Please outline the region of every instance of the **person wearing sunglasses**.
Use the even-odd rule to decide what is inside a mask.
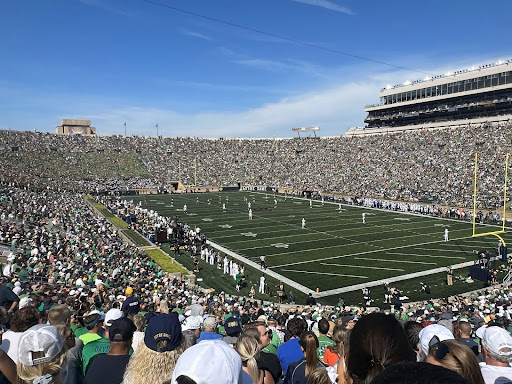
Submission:
[[[476,356],[473,351],[469,347],[458,341],[450,339],[451,340],[439,341],[438,337],[434,336],[429,344],[429,352],[426,359],[427,363],[444,367],[454,371],[458,373],[467,380],[469,384],[485,384]]]

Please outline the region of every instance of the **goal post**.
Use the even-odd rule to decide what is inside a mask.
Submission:
[[[507,186],[508,168],[508,164],[510,153],[506,153],[505,164],[505,176],[504,180],[503,201],[503,207],[502,226],[501,230],[493,231],[489,231],[481,233],[476,233],[476,223],[477,201],[477,190],[478,168],[478,153],[475,153],[474,178],[473,210],[473,219],[472,217],[473,230],[472,237],[476,237],[492,235],[498,237],[505,248],[505,254],[506,252],[506,244],[503,238],[498,234],[504,233],[505,231],[506,208]]]

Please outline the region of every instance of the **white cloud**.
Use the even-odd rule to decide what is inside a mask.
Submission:
[[[212,39],[212,38],[203,34],[196,32],[183,29],[180,29],[180,32],[185,35],[201,39],[209,41],[213,40]]]
[[[325,8],[331,10],[344,13],[347,14],[352,15],[353,13],[349,8],[341,6],[332,2],[333,1],[323,0],[294,0],[294,1],[302,3]]]

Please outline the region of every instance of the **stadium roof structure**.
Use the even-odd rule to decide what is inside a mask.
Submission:
[[[365,121],[368,126],[351,128],[345,135],[352,136],[424,129],[446,128],[476,124],[496,123],[512,120],[512,60],[507,60],[432,77],[427,77],[421,80],[409,81],[393,86],[389,85],[381,89],[380,94],[379,104],[366,106],[365,111],[369,113]]]

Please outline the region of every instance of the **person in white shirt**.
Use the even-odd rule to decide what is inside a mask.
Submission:
[[[449,233],[448,228],[445,228],[444,233],[444,241],[446,242],[448,241]]]
[[[249,209],[249,220],[252,220],[253,218],[253,216],[252,209]]]
[[[481,340],[482,353],[484,360],[480,365],[482,375],[486,384],[502,384],[512,382],[512,368],[509,363],[512,358],[512,337],[508,331],[498,326],[492,326],[486,328],[482,327],[477,330],[477,335]]]
[[[303,230],[304,228],[305,230],[306,222],[305,218],[302,218],[301,226]]]
[[[365,219],[366,213],[363,212],[362,215],[362,223],[365,224]]]

